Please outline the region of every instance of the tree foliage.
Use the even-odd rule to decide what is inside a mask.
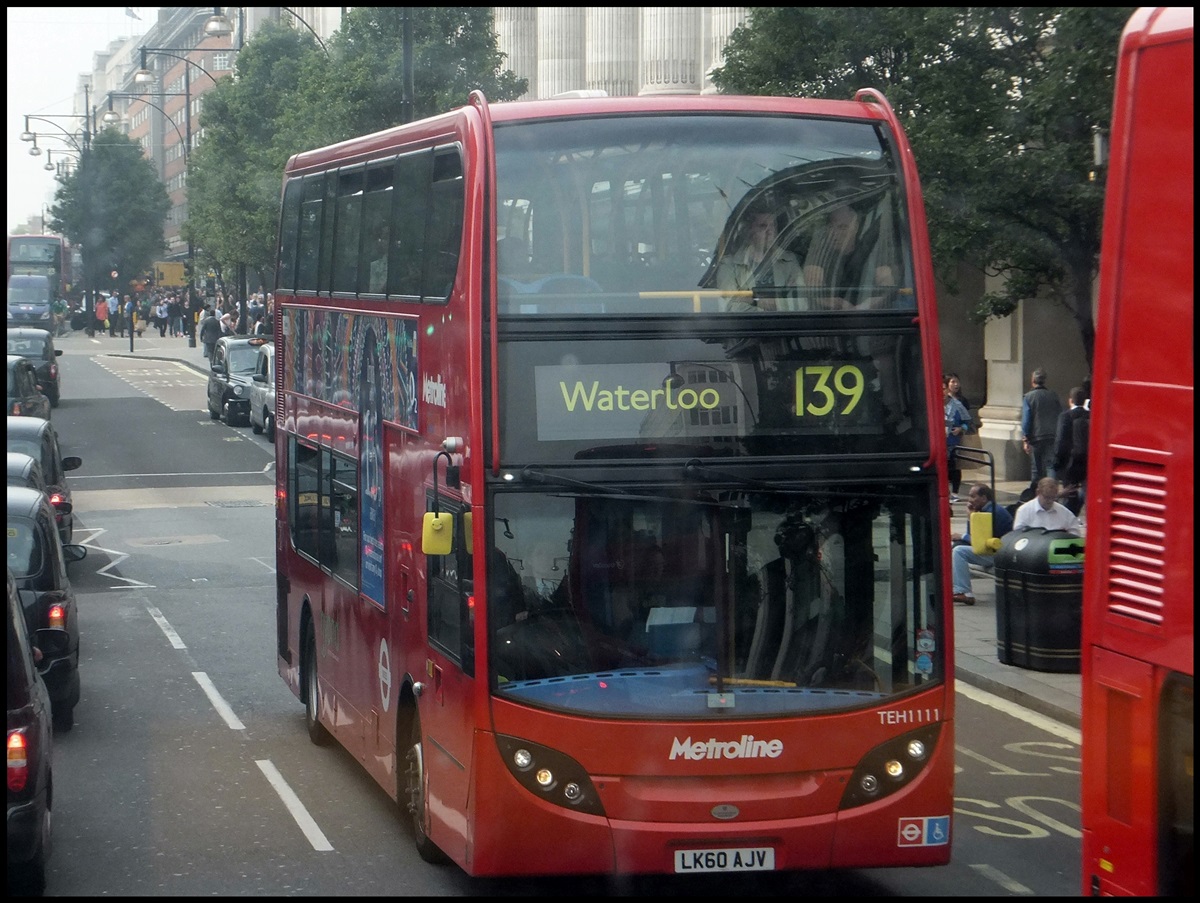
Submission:
[[[1107,128],[1111,111],[1118,39],[1133,8],[839,8],[753,8],[747,24],[736,30],[726,48],[725,63],[712,77],[722,92],[848,98],[859,87],[879,87],[894,106],[911,140],[920,172],[937,269],[945,284],[954,288],[954,267],[963,262],[1000,276],[1001,289],[982,296],[974,314],[979,321],[1012,313],[1020,300],[1038,298],[1065,305],[1073,315],[1090,362],[1094,337],[1090,295],[1098,264],[1104,181],[1093,178],[1092,127]]]
[[[424,8],[358,7],[347,13],[341,29],[330,41],[332,83],[327,88],[343,115],[339,139],[386,129],[407,121],[404,105],[404,16],[409,17],[413,49],[413,91],[411,119],[424,118],[465,104],[471,91],[479,88],[491,101],[514,99],[527,90],[527,81],[501,69],[504,55],[497,48],[492,7],[428,7]]]
[[[273,271],[278,210],[284,164],[293,150],[281,139],[278,123],[305,100],[299,86],[305,69],[320,67],[323,56],[311,37],[279,25],[264,26],[236,57],[235,78],[222,80],[205,95],[201,121],[203,139],[192,155],[188,183],[189,215],[183,231],[196,248],[199,259],[221,272],[233,272],[241,263],[264,275]]]
[[[491,8],[459,7],[413,8],[355,7],[344,14],[341,30],[329,38],[323,51],[310,34],[284,25],[268,25],[259,30],[236,57],[235,75],[205,95],[201,123],[204,138],[192,158],[189,179],[189,218],[184,230],[207,261],[223,272],[245,263],[265,275],[273,271],[279,201],[285,162],[296,153],[395,126],[404,121],[404,13],[410,16],[413,51],[413,119],[436,114],[464,104],[472,90],[481,88],[491,101],[512,99],[527,91],[527,81],[501,69],[504,57],[497,49]]]
[[[74,171],[60,180],[50,212],[50,228],[62,234],[80,249],[83,263],[82,284],[88,288],[125,292],[131,280],[146,272],[164,249],[163,228],[171,204],[170,199],[152,164],[141,154],[141,146],[116,129],[108,129],[96,136],[84,153]]]

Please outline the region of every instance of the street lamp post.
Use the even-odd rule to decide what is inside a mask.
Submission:
[[[82,114],[45,114],[25,116],[25,131],[19,136],[22,141],[32,142],[30,155],[41,155],[36,143],[38,135],[30,130],[29,123],[33,120],[47,123],[62,132],[63,136],[50,135],[66,142],[79,153],[79,162],[81,169],[91,148],[91,139],[95,129],[94,116],[89,116],[86,112]],[[92,335],[94,320],[94,286],[85,263],[84,270],[84,306],[88,334]],[[81,133],[72,133],[53,120],[62,118],[71,119],[82,119],[84,124]],[[90,109],[89,85],[84,84],[84,110]],[[86,241],[80,245],[82,250],[86,250]],[[47,166],[51,162],[48,153]]]
[[[147,54],[153,54],[168,57],[184,63],[183,76],[184,80],[185,116],[184,163],[185,173],[190,173],[190,145],[192,137],[191,114],[191,67],[197,68],[216,85],[217,79],[203,67],[183,55],[192,51],[188,48],[170,48],[140,47],[140,68],[134,73],[133,82],[140,85],[153,85],[157,80],[155,73],[147,67]],[[195,272],[195,251],[190,235],[187,244],[188,278],[187,282],[186,327],[189,347],[196,347],[195,316],[198,308],[194,286]],[[205,26],[206,34],[219,36],[220,32],[212,25],[220,18],[216,8]],[[167,96],[160,91],[160,96]]]

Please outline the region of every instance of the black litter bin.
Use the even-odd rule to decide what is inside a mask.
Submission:
[[[997,641],[997,653],[1000,663],[1046,672],[1080,673],[1084,539],[1067,532],[1035,529],[1005,535],[995,558]]]

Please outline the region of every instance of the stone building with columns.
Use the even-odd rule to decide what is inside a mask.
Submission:
[[[507,55],[505,66],[529,81],[528,99],[541,99],[572,91],[604,91],[611,96],[715,93],[708,73],[722,63],[723,49],[732,31],[746,19],[748,7],[498,7],[494,9],[498,49]]]
[[[602,91],[611,96],[716,93],[709,74],[722,64],[725,44],[735,28],[747,20],[749,7],[498,7],[494,9],[498,49],[507,55],[504,66],[529,81],[528,99],[542,99],[569,92]],[[1020,407],[1033,370],[1040,367],[1048,371],[1048,384],[1065,402],[1071,386],[1083,384],[1089,372],[1079,331],[1067,310],[1043,298],[1022,303],[1012,315],[979,326],[968,315],[988,286],[983,273],[963,267],[959,275],[957,293],[939,285],[940,333],[944,371],[957,373],[980,421],[982,446],[994,455],[997,481],[1029,479],[1029,461],[1021,446]],[[967,471],[967,479],[986,478],[986,472]]]

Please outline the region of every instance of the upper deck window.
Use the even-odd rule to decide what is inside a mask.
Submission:
[[[498,268],[501,312],[519,314],[867,310],[913,305],[911,254],[899,174],[884,132],[873,123],[812,118],[720,115],[637,116],[506,124],[496,127]]]

